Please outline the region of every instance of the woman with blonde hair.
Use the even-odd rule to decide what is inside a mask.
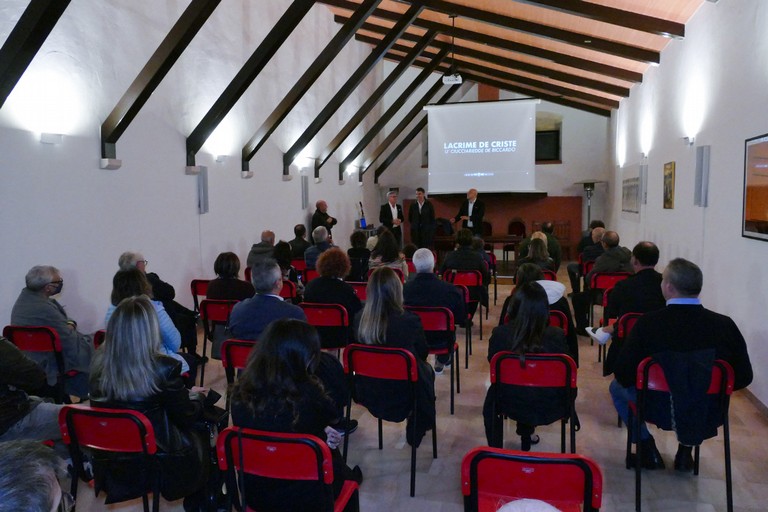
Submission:
[[[405,349],[412,353],[417,360],[419,380],[417,387],[416,405],[420,420],[417,425],[418,429],[414,437],[410,423],[413,417],[413,411],[409,419],[409,425],[406,429],[407,441],[418,446],[427,430],[434,428],[435,414],[434,370],[426,361],[428,353],[425,335],[419,317],[413,313],[404,310],[402,284],[399,278],[391,268],[381,267],[372,273],[369,279],[366,291],[367,298],[364,308],[354,319],[353,329],[359,342],[370,345],[381,345]],[[385,401],[389,398],[388,393],[378,394],[374,392],[369,398],[375,402]]]
[[[185,509],[192,509],[200,503],[209,471],[209,456],[203,437],[192,427],[203,415],[203,388],[193,388],[192,393],[184,387],[181,376],[181,362],[161,353],[159,324],[154,307],[146,296],[133,296],[123,300],[118,304],[107,325],[105,342],[97,351],[92,363],[90,378],[90,396],[92,406],[137,410],[146,416],[154,428],[160,458],[161,493],[169,502],[185,497]],[[95,452],[93,457],[94,473],[97,480],[102,482],[109,503],[140,497],[148,486],[148,475],[143,458]]]

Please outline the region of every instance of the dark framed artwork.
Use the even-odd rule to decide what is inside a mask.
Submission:
[[[744,194],[742,228],[742,236],[762,240],[768,240],[768,133],[745,140],[744,175]]]
[[[669,162],[664,164],[663,175],[663,209],[674,209],[675,189],[675,162]]]

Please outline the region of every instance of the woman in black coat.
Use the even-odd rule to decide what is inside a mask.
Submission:
[[[299,320],[285,319],[273,322],[264,332],[243,373],[236,383],[233,393],[232,413],[233,425],[266,431],[309,434],[326,441],[332,452],[334,475],[334,495],[338,496],[346,479],[362,482],[362,473],[359,467],[348,469],[338,449],[342,436],[329,425],[336,420],[336,407],[325,391],[320,381],[313,373],[320,354],[319,338],[313,327]],[[314,482],[274,480],[250,475],[245,475],[245,501],[251,509],[263,511],[303,510],[316,511],[322,502],[321,491]],[[251,487],[260,489],[259,493],[248,492]]]
[[[569,354],[564,334],[561,328],[549,326],[549,307],[546,293],[539,283],[534,282],[518,287],[513,297],[510,316],[514,319],[509,323],[495,328],[489,341],[488,360],[490,361],[496,353],[503,351],[512,351],[519,354],[534,353],[550,353]],[[496,384],[492,384],[487,393],[483,411],[486,434],[489,446],[501,447],[500,439],[493,439],[493,422],[497,422],[496,432],[501,432],[502,414],[518,417],[505,410],[525,411],[524,417],[530,418],[534,424],[548,424],[555,420],[548,421],[551,416],[556,415],[563,391],[556,389],[546,390],[525,388],[512,390],[502,396],[503,405],[500,410],[493,414],[493,398]],[[527,451],[539,441],[534,425],[517,421],[517,434],[521,436],[521,449]]]
[[[158,322],[154,307],[145,295],[123,299],[113,313],[107,325],[105,342],[97,351],[91,366],[90,381],[91,404],[98,407],[131,409],[144,413],[154,428],[161,468],[161,492],[163,497],[170,501],[185,497],[185,510],[196,510],[202,501],[204,488],[209,472],[209,453],[206,445],[207,435],[193,426],[203,415],[203,388],[186,389],[181,377],[181,363],[177,360],[161,354]],[[119,455],[96,452],[93,457],[95,481],[107,492],[107,504],[141,496],[148,487],[146,479],[150,476],[144,461],[133,455]]]
[[[434,427],[436,418],[434,383],[435,376],[433,368],[426,362],[428,351],[425,334],[419,317],[413,313],[404,310],[403,303],[402,283],[396,273],[390,267],[380,267],[370,275],[366,291],[367,297],[364,309],[355,317],[353,329],[358,341],[370,345],[381,345],[409,350],[415,357],[418,365],[418,381],[416,391],[416,404],[419,420],[414,438],[410,426],[414,414],[408,417],[409,422],[406,428],[406,437],[408,442],[418,447],[425,433]],[[392,388],[379,389],[375,386],[368,386],[365,398],[361,397],[361,390],[355,390],[357,401],[365,404],[368,408],[383,412],[382,418],[391,421],[401,421],[402,419],[384,417],[392,403]],[[403,393],[398,396],[408,396]]]

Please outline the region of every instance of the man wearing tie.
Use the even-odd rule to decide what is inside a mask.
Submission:
[[[455,218],[451,219],[452,224],[462,220],[462,228],[467,228],[471,230],[474,235],[482,236],[482,226],[485,208],[482,201],[477,200],[478,191],[472,187],[467,194],[467,198],[463,203],[458,213]]]
[[[409,208],[409,218],[411,238],[411,242],[420,248],[431,248],[433,244],[433,240],[435,229],[435,219],[434,208],[430,201],[425,198],[425,191],[422,187],[416,188],[416,201],[412,203]]]
[[[402,236],[401,225],[404,219],[401,205],[397,204],[397,191],[390,191],[387,195],[387,203],[381,206],[380,211],[379,221],[393,233],[399,245],[402,243]]]

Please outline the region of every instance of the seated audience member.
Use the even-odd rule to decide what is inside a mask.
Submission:
[[[526,263],[531,263],[540,267],[541,269],[555,271],[555,262],[549,255],[546,244],[544,241],[538,238],[533,238],[528,247],[527,255],[519,258],[515,260],[514,272],[516,273],[517,268]]]
[[[294,232],[295,238],[289,241],[291,248],[291,254],[292,258],[303,258],[304,253],[307,248],[312,245],[306,238],[307,228],[302,224],[297,224],[294,228]]]
[[[218,300],[236,300],[240,301],[253,296],[255,292],[253,287],[250,282],[239,279],[240,261],[237,255],[232,252],[223,252],[218,255],[214,263],[214,271],[217,277],[209,282],[206,298]]]
[[[734,390],[745,388],[753,380],[753,371],[745,340],[732,319],[704,308],[699,298],[703,283],[703,275],[698,265],[681,258],[671,260],[663,273],[661,289],[667,304],[663,309],[646,313],[636,322],[619,353],[614,366],[615,380],[611,382],[609,390],[617,411],[626,425],[628,420],[628,402],[636,400],[636,376],[638,364],[650,355],[658,359],[670,383],[686,390],[675,401],[672,422],[675,428],[679,443],[674,462],[675,471],[690,472],[693,468],[692,448],[708,438],[717,435],[717,429],[712,423],[713,415],[708,415],[708,403],[705,398],[714,359],[723,359],[732,366],[734,374]],[[664,462],[647,427],[642,424],[639,437],[643,454],[642,466],[647,469],[664,468]],[[698,419],[699,424],[693,425],[677,412],[684,411]],[[633,467],[638,461],[631,458],[628,462]],[[699,384],[697,394],[695,383],[698,379]],[[702,368],[704,372],[697,372],[695,368]]]
[[[36,266],[31,268],[25,277],[26,287],[22,289],[12,309],[11,316],[11,324],[19,326],[45,326],[53,328],[58,334],[61,342],[65,373],[73,370],[79,373],[64,380],[65,394],[83,398],[88,398],[88,374],[93,353],[92,338],[77,331],[77,323],[68,317],[63,307],[52,297],[61,293],[64,281],[59,270],[51,266]],[[46,373],[48,385],[55,386],[59,371],[54,355],[49,353],[35,353],[29,352],[28,357],[40,365]]]
[[[327,229],[322,226],[313,229],[312,236],[316,244],[306,249],[304,255],[305,263],[307,268],[314,269],[316,265],[316,262],[320,254],[321,254],[332,246],[332,244],[329,240],[329,234]]]
[[[411,243],[407,244],[403,247],[402,253],[405,258],[409,260],[413,258],[413,255],[419,247],[415,244]]]
[[[338,420],[336,406],[328,396],[321,382],[313,373],[321,353],[319,338],[314,328],[304,322],[292,319],[282,319],[274,322],[265,330],[244,372],[238,379],[233,390],[232,416],[233,425],[266,431],[311,434],[327,442],[332,454],[334,479],[333,486],[335,496],[339,495],[345,480],[353,480],[361,484],[364,476],[357,465],[353,470],[346,466],[338,448],[343,439],[342,435],[329,425]],[[317,502],[323,498],[315,484],[310,482],[274,480],[245,474],[245,501],[250,509],[266,511],[301,510],[317,510]],[[248,491],[258,489],[258,493]]]
[[[166,312],[161,302],[152,300],[152,290],[144,274],[136,268],[118,271],[113,278],[113,287],[110,298],[111,302],[106,314],[105,323],[108,323],[118,304],[124,299],[143,295],[149,298],[157,316],[161,339],[160,353],[178,360],[181,364],[183,373],[190,373],[187,383],[191,386],[194,381],[194,375],[189,369],[196,368],[193,360],[191,366],[179,352],[181,345],[181,338],[179,332]]]
[[[382,345],[405,349],[412,353],[417,360],[419,381],[417,386],[416,405],[418,412],[417,432],[413,438],[413,429],[410,425],[413,418],[413,411],[409,417],[406,432],[407,442],[418,447],[425,433],[435,427],[436,410],[435,412],[434,370],[426,361],[428,353],[425,335],[419,317],[403,308],[403,290],[401,281],[391,268],[381,267],[372,273],[368,282],[366,303],[362,311],[357,314],[354,321],[354,331],[359,342],[370,345]],[[368,390],[371,394],[367,401],[385,404],[389,398],[388,394]]]
[[[369,237],[366,243],[366,248],[371,251],[375,248],[378,242],[378,237],[386,231],[389,231],[387,227],[381,224],[377,229],[375,235]]]
[[[532,240],[536,239],[540,239],[546,243],[547,242],[547,238],[543,231],[534,231],[527,237],[522,240],[519,245],[516,252],[516,258],[522,258],[527,256],[529,251],[529,247]]]
[[[514,293],[510,315],[513,319],[510,323],[495,328],[489,341],[488,360],[490,361],[497,352],[510,351],[520,354],[537,353],[551,353],[568,354],[565,337],[561,328],[549,326],[549,310],[547,294],[540,284],[533,282],[522,286]],[[509,405],[508,411],[514,410],[517,421],[517,433],[521,438],[521,450],[528,451],[539,442],[539,436],[534,434],[536,424],[546,425],[561,417],[562,411],[560,406],[563,389],[522,388],[502,394],[502,402]],[[483,410],[486,435],[489,446],[502,448],[501,439],[493,439],[493,422],[497,422],[496,432],[500,434],[503,428],[503,416],[509,416],[503,404],[493,416],[493,398],[495,391],[495,384],[488,389]]]
[[[477,236],[473,236],[472,243],[472,248],[479,253],[483,260],[490,269],[491,263],[491,258],[489,253],[485,249],[485,245],[484,241],[481,237]]]
[[[147,261],[140,253],[130,252],[124,252],[120,257],[118,262],[120,270],[128,270],[134,267],[144,272],[152,288],[152,296],[154,300],[160,301],[181,335],[182,347],[189,353],[200,359],[196,352],[197,344],[197,317],[196,313],[175,301],[175,291],[173,286],[161,280],[156,273],[146,272]]]
[[[347,280],[360,282],[367,280],[368,262],[371,252],[366,246],[366,235],[364,231],[356,230],[350,236],[350,240],[351,248],[346,251],[349,257],[351,266],[350,271],[346,278]]]
[[[579,362],[579,355],[578,338],[576,334],[569,304],[565,296],[565,285],[559,282],[544,279],[541,268],[531,263],[525,263],[518,268],[516,276],[516,285],[509,297],[504,302],[500,316],[499,326],[509,323],[514,318],[510,318],[512,300],[516,291],[524,285],[531,282],[537,282],[546,292],[550,311],[560,311],[565,315],[568,326],[566,337],[569,353],[578,366]]]
[[[90,384],[92,405],[97,407],[133,409],[145,414],[154,428],[157,444],[160,451],[161,491],[163,497],[170,501],[185,498],[184,510],[197,510],[202,500],[203,491],[209,472],[208,435],[195,429],[194,424],[203,417],[203,388],[186,389],[181,379],[181,362],[160,353],[161,339],[155,308],[146,296],[126,298],[117,306],[107,325],[105,341],[94,357]],[[141,496],[146,488],[142,480],[148,477],[144,461],[139,457],[93,452],[94,473],[98,482],[102,480],[108,503]],[[98,473],[106,470],[101,480]]]
[[[274,321],[288,318],[306,321],[306,315],[300,307],[284,301],[278,294],[283,286],[282,272],[274,259],[258,260],[252,268],[252,280],[256,293],[253,297],[240,302],[234,306],[230,316],[229,327],[232,337],[240,339],[259,341],[263,331]],[[320,380],[338,408],[337,417],[341,418],[348,399],[347,379],[343,372],[343,368],[336,358],[323,352],[318,362],[315,373]],[[356,427],[357,422],[353,422],[355,426],[348,426],[342,423],[336,426],[350,434]]]
[[[441,274],[445,274],[447,270],[476,270],[481,272],[483,286],[479,287],[472,287],[470,290],[470,297],[474,300],[481,300],[483,304],[487,306],[488,302],[488,292],[487,287],[490,281],[490,275],[487,266],[482,258],[477,251],[472,248],[472,232],[468,229],[464,228],[459,230],[456,236],[457,248],[447,254],[441,267]],[[477,305],[475,304],[470,306],[471,310],[467,312],[474,316]]]
[[[443,307],[451,310],[456,325],[462,326],[466,320],[466,312],[464,299],[462,293],[454,286],[438,278],[434,272],[434,255],[430,249],[422,248],[415,252],[412,260],[417,272],[414,278],[405,283],[403,290],[404,305],[409,306],[420,306]],[[437,355],[434,369],[436,374],[441,374],[446,366],[451,367],[451,355]],[[436,345],[436,348],[443,348],[452,346],[454,339],[445,339],[443,343]]]
[[[601,242],[605,230],[604,226],[596,226],[590,232],[588,236],[589,243],[585,243],[584,239],[580,240],[577,251],[581,257],[582,263],[594,261],[605,252]],[[584,277],[581,272],[581,265],[577,262],[567,264],[567,270],[571,284],[572,290],[575,294],[581,290],[581,279]],[[594,221],[590,225],[596,222],[603,223],[600,221]]]
[[[261,234],[259,243],[253,245],[247,257],[247,266],[251,267],[256,260],[260,258],[273,258],[273,251],[275,240],[275,233],[269,230],[265,230]]]
[[[557,238],[554,233],[554,225],[551,221],[547,221],[542,224],[541,230],[546,236],[546,243],[549,256],[553,259],[555,268],[553,268],[556,273],[560,268],[562,257],[562,248]]]
[[[67,476],[65,461],[51,449],[38,442],[28,441],[10,441],[0,443],[0,512],[41,512],[74,510],[74,502],[72,496],[63,490],[59,481]]]
[[[655,266],[659,258],[659,248],[651,242],[644,241],[639,243],[633,248],[631,262],[634,274],[616,284],[610,293],[604,313],[603,327],[598,329],[591,328],[587,329],[588,333],[600,343],[605,344],[610,336],[615,336],[609,347],[605,360],[603,375],[607,376],[613,373],[613,365],[621,349],[622,344],[616,335],[615,325],[609,323],[609,319],[618,319],[627,312],[644,313],[661,309],[665,306],[665,300],[661,289],[662,275],[655,270]]]
[[[322,303],[339,304],[345,307],[349,316],[350,320],[362,309],[362,305],[353,288],[343,280],[350,268],[350,262],[348,256],[339,248],[334,247],[321,254],[317,262],[319,277],[313,280],[307,285],[304,298],[307,303]]]
[[[58,424],[58,414],[62,406],[47,402],[35,395],[46,394],[46,373],[39,365],[24,355],[18,348],[5,338],[0,337],[0,442],[24,439],[39,441],[51,440],[60,441],[61,435]],[[62,446],[62,453],[66,453],[66,448]],[[0,511],[3,505],[0,501]]]
[[[404,278],[408,278],[408,268],[405,259],[399,249],[398,243],[394,236],[391,232],[387,231],[379,236],[377,244],[371,253],[371,256],[368,263],[369,269],[385,266],[396,269],[402,272]]]
[[[280,267],[282,274],[284,280],[292,282],[296,286],[298,299],[299,302],[304,292],[304,286],[298,277],[298,271],[292,266],[291,249],[289,243],[281,240],[274,246],[274,258]]]

